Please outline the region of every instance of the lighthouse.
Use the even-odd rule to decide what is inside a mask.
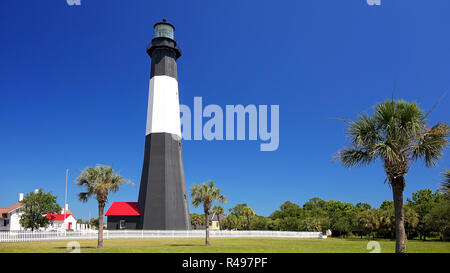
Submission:
[[[174,26],[164,19],[154,25],[154,37],[147,48],[147,52],[151,59],[151,67],[148,102],[144,159],[138,201],[138,207],[141,215],[137,224],[137,229],[170,230],[190,230],[190,223],[185,180],[182,158],[180,111],[178,88],[177,71],[177,59],[181,56],[181,52],[174,38]]]

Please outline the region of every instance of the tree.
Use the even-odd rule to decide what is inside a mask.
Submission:
[[[383,210],[390,209],[394,209],[394,203],[393,201],[385,200],[385,202],[384,200],[380,206],[380,209]]]
[[[333,235],[342,236],[346,236],[350,234],[353,229],[357,226],[356,219],[357,219],[356,214],[357,212],[353,204],[339,201],[329,200],[320,211],[327,216],[329,222],[328,227],[333,231]]]
[[[298,205],[289,201],[287,201],[280,206],[280,210],[276,210],[276,211],[272,213],[270,217],[273,219],[291,217],[301,217],[303,213],[303,212],[302,208]]]
[[[99,218],[90,218],[89,222],[87,223],[92,227],[93,227],[98,230],[99,228]]]
[[[243,214],[243,208],[247,207],[249,206],[245,203],[242,203],[238,204],[234,207],[229,209],[229,211],[230,213],[235,215],[238,216],[242,216]]]
[[[432,230],[425,220],[426,216],[439,201],[443,199],[442,194],[438,190],[434,193],[429,189],[422,189],[412,194],[412,199],[408,198],[406,203],[417,213],[418,217],[418,222],[417,229],[419,233],[421,239],[426,240],[426,238]]]
[[[361,211],[357,213],[357,218],[358,216],[357,223],[358,231],[360,232],[360,236],[367,235],[369,240],[371,234],[373,238],[373,232],[377,229],[378,229],[380,224],[378,220],[378,218],[375,211],[371,210],[361,210]]]
[[[42,227],[47,227],[51,221],[51,219],[46,218],[46,214],[55,214],[61,212],[61,207],[56,203],[57,197],[51,194],[51,192],[45,193],[40,188],[37,192],[33,192],[27,193],[22,201],[21,200],[22,205],[20,211],[22,214],[19,221],[22,227],[26,229],[30,229],[33,231]]]
[[[299,231],[304,231],[319,232],[324,230],[324,225],[328,225],[326,224],[324,224],[324,219],[326,220],[325,218],[321,217],[307,217],[300,220],[300,225],[298,228]]]
[[[253,231],[254,230],[268,230],[268,224],[269,218],[262,216],[256,216],[253,221],[252,224]]]
[[[125,183],[133,184],[132,182],[122,177],[118,173],[114,173],[113,167],[102,165],[98,165],[95,167],[88,167],[78,176],[76,181],[78,186],[84,187],[86,191],[79,193],[79,199],[83,202],[87,202],[89,198],[93,197],[97,200],[99,216],[98,221],[98,241],[97,248],[103,248],[103,230],[104,226],[103,219],[105,205],[108,200],[108,194],[111,192],[117,192],[120,186]]]
[[[197,207],[202,203],[205,215],[205,219],[206,233],[205,244],[210,246],[209,233],[209,217],[212,203],[215,202],[226,203],[226,197],[221,194],[221,190],[215,187],[214,181],[209,181],[208,183],[204,183],[201,185],[193,185],[191,189],[191,196],[193,207]]]
[[[447,170],[443,172],[443,175],[444,179],[441,184],[441,186],[442,190],[447,197],[450,198],[450,169],[447,169]]]
[[[296,204],[289,201],[287,201],[280,206],[280,210],[293,210],[300,209],[300,206]]]
[[[216,215],[217,215],[217,217],[219,225],[219,229],[221,229],[220,215],[225,213],[225,209],[224,211],[223,207],[217,205],[212,208],[212,212]]]
[[[384,201],[377,213],[379,223],[380,223],[377,235],[381,235],[382,237],[389,238],[394,238],[395,236],[395,225],[394,208],[393,201]]]
[[[450,240],[450,202],[447,198],[446,200],[442,200],[437,204],[433,207],[429,214],[426,215],[424,219],[428,226],[430,226],[432,230],[441,233],[441,240]]]
[[[323,200],[319,198],[315,197],[310,199],[302,205],[304,210],[316,211],[321,209],[326,205],[326,201]]]
[[[248,206],[247,206],[242,209],[242,212],[245,217],[246,217],[247,221],[247,230],[250,230],[251,228],[251,218],[256,215],[254,211]]]
[[[405,210],[405,230],[408,239],[412,239],[413,237],[417,235],[417,229],[419,222],[419,216],[412,206],[411,207],[408,203],[404,208]]]
[[[238,204],[234,207],[229,209],[230,213],[236,216],[237,216],[238,220],[241,220],[241,226],[244,229],[250,230],[251,218],[256,215],[255,214],[253,210],[245,203],[240,203],[242,204]]]
[[[302,223],[300,218],[294,217],[285,217],[283,218],[279,218],[279,226],[280,230],[285,231],[297,231],[301,229],[301,225]]]
[[[239,220],[237,216],[233,214],[228,214],[225,220],[225,222],[229,230],[236,229],[237,229],[237,227]]]
[[[193,228],[196,229],[198,228],[196,227],[204,224],[204,217],[201,215],[194,213],[195,214],[191,214],[190,217],[191,221],[191,225],[195,227]]]
[[[371,210],[372,208],[370,204],[364,202],[360,202],[356,204],[355,207],[360,210],[364,211],[365,210]]]
[[[409,103],[402,100],[396,101],[392,100],[381,103],[375,106],[375,112],[372,116],[360,115],[358,120],[348,122],[348,134],[350,138],[350,146],[339,151],[336,157],[345,167],[352,167],[370,164],[378,158],[382,161],[387,178],[392,189],[395,213],[396,232],[396,253],[406,253],[406,235],[404,225],[403,192],[406,185],[405,176],[409,169],[411,163],[419,159],[423,159],[427,167],[433,166],[442,155],[447,145],[448,125],[441,122],[430,128],[426,125],[426,116],[416,103]]]

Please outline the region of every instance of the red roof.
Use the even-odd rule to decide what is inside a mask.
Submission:
[[[108,210],[105,215],[107,216],[118,215],[137,216],[141,215],[141,214],[138,208],[138,202],[113,202],[113,203]]]
[[[72,214],[48,214],[47,213],[46,218],[51,220],[54,221],[62,221],[69,217]]]
[[[2,215],[8,213],[9,213],[14,210],[21,206],[23,204],[19,202],[17,203],[16,203],[7,208],[0,208],[0,219],[2,219]]]

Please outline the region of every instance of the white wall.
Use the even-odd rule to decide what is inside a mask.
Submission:
[[[74,230],[76,229],[76,219],[71,215],[65,219],[64,224],[64,228],[67,229],[69,225],[70,222],[71,224],[71,229]]]
[[[17,210],[12,211],[10,215],[9,214],[10,220],[10,230],[13,231],[23,230],[23,229],[20,224],[20,217],[22,213],[19,213],[19,209],[15,209]]]
[[[9,222],[10,223],[6,226],[4,226],[4,223],[5,219],[0,220],[0,230],[3,231],[16,231],[25,230],[21,227],[20,222],[20,217],[22,213],[19,213],[19,208],[16,209],[7,214]]]

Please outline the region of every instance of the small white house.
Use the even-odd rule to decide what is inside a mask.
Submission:
[[[20,224],[20,214],[21,214],[19,209],[22,205],[23,204],[19,202],[12,205],[7,208],[0,208],[0,231],[18,231],[23,230],[23,229]]]
[[[51,220],[51,222],[49,226],[48,225],[46,229],[47,231],[58,230],[74,230],[77,228],[76,221],[75,217],[73,215],[70,211],[66,211],[66,213],[64,214],[48,214],[47,213],[46,218]]]

